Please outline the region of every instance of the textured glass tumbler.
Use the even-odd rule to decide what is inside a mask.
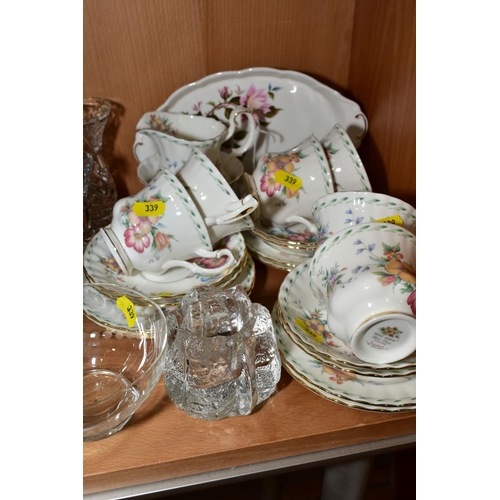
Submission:
[[[111,223],[113,208],[117,200],[117,192],[115,183],[108,166],[102,154],[103,133],[111,110],[111,102],[101,98],[85,98],[83,102],[83,150],[93,156],[93,165],[88,178],[88,191],[87,196],[89,221],[93,233]]]
[[[169,336],[164,374],[164,383],[170,399],[182,410],[192,417],[207,420],[216,420],[231,416],[250,414],[257,404],[265,400],[273,393],[281,376],[281,364],[270,313],[264,306],[251,302],[242,287],[238,286],[222,291],[216,287],[201,286],[194,289],[184,297],[181,307],[167,315]]]

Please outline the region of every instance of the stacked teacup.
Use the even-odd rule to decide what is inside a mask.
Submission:
[[[344,191],[323,196],[313,204],[312,213],[318,236],[318,246],[312,258],[294,268],[282,284],[273,314],[283,364],[291,374],[307,387],[330,400],[356,408],[374,411],[414,411],[416,404],[416,210],[406,202],[387,195],[365,191]]]
[[[304,139],[300,144],[289,150],[276,153],[267,153],[258,162],[251,176],[245,175],[248,188],[260,202],[260,206],[252,215],[255,227],[244,235],[249,249],[256,258],[267,264],[280,269],[289,270],[312,257],[317,247],[317,230],[311,214],[312,205],[317,199],[337,191],[355,190],[372,191],[363,165],[354,146],[346,131],[337,123],[328,134],[320,140],[313,135]]]
[[[254,283],[255,269],[241,233],[254,227],[250,214],[258,207],[259,201],[253,194],[238,196],[234,185],[243,172],[243,165],[235,158],[254,143],[258,131],[253,120],[243,145],[222,154],[221,145],[231,137],[236,128],[236,118],[246,112],[233,110],[228,125],[211,118],[172,113],[151,112],[144,115],[137,125],[134,153],[139,162],[138,175],[145,187],[134,195],[123,198],[115,204],[111,224],[103,228],[87,248],[84,257],[85,272],[89,281],[102,281],[105,277],[111,282],[119,281],[153,299],[165,307],[174,307],[180,304],[182,297],[197,285],[208,284],[223,288],[240,284],[249,292]]]

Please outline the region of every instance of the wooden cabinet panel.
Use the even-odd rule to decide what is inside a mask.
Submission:
[[[304,72],[359,103],[369,120],[370,128],[359,151],[375,189],[415,202],[415,0],[249,0],[85,0],[83,7],[84,45],[84,96],[106,97],[113,102],[113,112],[105,132],[105,153],[117,184],[120,197],[135,193],[143,187],[136,177],[137,164],[132,152],[135,125],[144,112],[156,109],[178,88],[215,72],[267,66]]]
[[[402,199],[416,207],[416,24],[416,0],[357,0],[356,4],[349,83],[349,89],[367,115],[369,122],[369,131],[360,148],[359,153],[364,163],[374,191],[387,193]]]

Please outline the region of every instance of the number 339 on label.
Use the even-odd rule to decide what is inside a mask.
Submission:
[[[275,180],[279,183],[297,192],[302,186],[302,179],[298,177],[288,173],[283,170],[277,170],[274,175]]]
[[[159,216],[164,214],[165,210],[165,203],[160,200],[157,200],[149,202],[135,202],[132,208],[133,212],[138,216]]]

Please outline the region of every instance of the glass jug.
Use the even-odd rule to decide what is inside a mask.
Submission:
[[[88,176],[87,197],[87,210],[91,236],[102,227],[111,223],[113,208],[117,200],[117,192],[115,183],[108,166],[102,154],[103,133],[112,107],[108,100],[101,98],[84,98],[83,103],[83,151],[89,153],[93,156],[93,164]]]

